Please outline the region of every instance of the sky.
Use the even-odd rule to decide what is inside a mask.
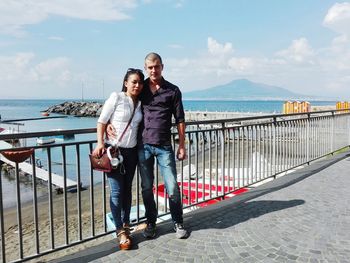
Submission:
[[[310,0],[138,0],[0,0],[0,99],[106,99],[112,91],[121,90],[122,80],[128,67],[144,69],[144,56],[150,52],[157,52],[162,56],[164,67],[163,76],[169,81],[179,86],[182,92],[205,89],[227,83],[233,80],[245,78],[251,81],[281,87],[300,94],[320,96],[342,100],[350,100],[350,1]]]

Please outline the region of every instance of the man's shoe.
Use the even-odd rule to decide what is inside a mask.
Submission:
[[[153,223],[147,223],[147,225],[145,229],[143,231],[143,236],[146,238],[154,238],[156,234],[156,225]]]
[[[184,228],[183,224],[177,223],[174,224],[174,229],[176,233],[176,237],[179,239],[183,239],[188,237],[188,233],[186,229]]]

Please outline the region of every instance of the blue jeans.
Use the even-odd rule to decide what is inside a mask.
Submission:
[[[121,153],[124,158],[123,164],[125,169],[125,173],[121,172],[120,165],[114,171],[113,169],[111,173],[107,173],[110,189],[110,207],[114,222],[117,230],[122,229],[123,224],[130,224],[130,214],[132,199],[132,183],[137,163],[137,148],[135,147],[133,148],[119,148]]]
[[[140,171],[141,179],[142,195],[145,208],[145,213],[148,223],[155,223],[157,219],[157,209],[153,194],[154,172],[154,160],[157,159],[161,174],[163,177],[165,186],[169,199],[170,212],[174,223],[183,223],[183,214],[182,205],[179,187],[177,183],[175,156],[172,146],[158,146],[146,144],[141,144],[138,148],[139,167]]]

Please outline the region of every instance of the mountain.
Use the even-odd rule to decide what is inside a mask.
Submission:
[[[189,92],[183,92],[183,99],[194,99],[209,100],[213,99],[236,100],[279,100],[314,99],[318,98],[315,96],[309,96],[295,93],[283,88],[267,85],[265,84],[252,82],[246,79],[237,79],[229,83],[202,90],[193,91]]]

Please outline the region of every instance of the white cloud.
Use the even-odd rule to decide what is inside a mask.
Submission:
[[[62,41],[65,39],[63,37],[57,36],[51,36],[47,38],[50,40],[58,41]]]
[[[67,68],[69,65],[69,59],[64,57],[60,57],[41,62],[33,67],[33,68],[29,70],[30,74],[33,78],[33,80],[49,81],[54,80],[60,81],[65,80],[67,80],[67,76],[69,75]]]
[[[182,8],[185,2],[185,0],[176,0],[175,3],[174,7],[175,5],[175,8]]]
[[[211,37],[209,37],[207,41],[208,46],[208,50],[210,54],[215,55],[221,55],[219,56],[225,55],[223,56],[233,53],[234,49],[233,51],[232,43],[229,43],[221,44]]]
[[[254,67],[254,60],[251,58],[238,58],[232,57],[234,58],[229,59],[228,64],[230,68],[237,72],[246,72],[250,70]]]
[[[59,57],[50,59],[36,63],[35,60],[35,54],[31,53],[19,53],[14,56],[10,56],[6,57],[4,56],[0,57],[0,80],[10,81],[17,82],[25,82],[48,81],[68,81],[70,74],[69,66],[70,68],[70,59],[63,57]]]
[[[24,26],[36,24],[41,22],[48,18],[48,16],[53,15],[61,16],[79,19],[94,20],[105,21],[130,19],[130,17],[124,11],[135,8],[137,5],[136,0],[64,0],[53,0],[49,1],[45,0],[20,0],[16,1],[8,0],[2,0],[0,3],[0,33],[21,36],[25,35]]]
[[[168,45],[170,48],[177,49],[181,49],[184,47],[182,45],[176,44],[172,44]]]
[[[350,34],[350,4],[349,2],[346,2],[342,3],[337,3],[334,5],[329,9],[327,14],[324,19],[323,24],[324,26],[328,27],[336,32],[343,34]]]
[[[247,78],[253,81],[259,82],[282,87],[301,94],[309,95],[330,96],[328,97],[342,96],[350,99],[350,92],[348,87],[350,86],[350,54],[349,39],[343,35],[334,39],[329,46],[316,49],[312,48],[307,39],[303,38],[293,40],[289,46],[280,51],[276,51],[275,56],[254,56],[248,57],[239,55],[239,50],[234,50],[232,43],[221,43],[210,37],[207,40],[207,49],[191,57],[180,59],[169,59],[165,62],[167,71],[166,76],[175,81],[184,91],[207,88],[218,85],[227,83],[234,79],[243,78]]]
[[[308,40],[304,38],[299,38],[301,39],[294,40],[290,46],[287,49],[277,52],[276,55],[287,60],[301,64],[304,63],[309,63],[314,64],[313,60],[314,52],[310,45],[309,46]]]

